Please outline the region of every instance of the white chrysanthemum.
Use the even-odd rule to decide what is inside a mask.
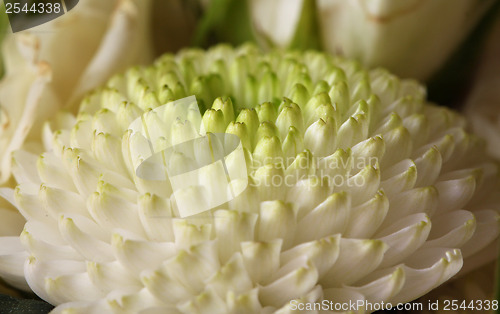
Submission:
[[[169,313],[288,313],[294,308],[289,301],[306,302],[334,301],[405,302],[416,299],[446,281],[460,270],[467,271],[494,259],[492,248],[499,233],[498,168],[483,152],[485,143],[464,131],[464,119],[452,111],[425,102],[425,90],[415,81],[400,80],[382,69],[368,71],[355,62],[314,52],[272,52],[266,55],[248,45],[235,50],[220,45],[206,52],[188,49],[175,56],[167,54],[148,68],[133,68],[111,79],[106,85],[84,99],[77,118],[64,113],[44,129],[46,152],[39,156],[23,151],[15,152],[14,175],[19,184],[15,190],[1,189],[0,194],[17,206],[27,221],[20,238],[1,238],[0,271],[8,280],[22,282],[23,277],[39,296],[57,306],[55,313],[71,309],[84,313],[122,312]],[[235,199],[204,214],[180,219],[168,183],[137,178],[131,157],[134,140],[127,127],[149,109],[195,93],[202,108],[210,108],[203,115],[206,131],[238,134],[245,149],[250,186]],[[185,126],[179,121],[170,126],[174,142],[182,141]],[[200,184],[210,186],[210,177],[200,177]]]

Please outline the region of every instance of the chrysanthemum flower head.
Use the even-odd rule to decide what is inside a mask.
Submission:
[[[176,55],[165,55],[147,68],[131,68],[85,98],[76,117],[62,112],[44,130],[46,152],[38,157],[22,150],[15,153],[14,172],[19,185],[14,191],[3,189],[0,194],[14,203],[28,221],[20,238],[1,238],[0,272],[15,282],[24,279],[39,296],[57,306],[55,313],[73,310],[84,313],[120,312],[169,313],[289,313],[296,304],[326,300],[338,303],[359,301],[396,304],[416,299],[457,274],[492,260],[499,228],[498,175],[498,167],[483,153],[484,143],[464,130],[464,119],[452,111],[425,102],[425,89],[413,80],[401,80],[382,69],[367,70],[354,61],[315,52],[262,52],[251,46],[236,48],[217,46],[207,51],[188,49]],[[181,217],[170,181],[149,180],[136,174],[137,143],[130,125],[139,118],[158,131],[162,126],[170,137],[161,139],[175,145],[190,138],[186,120],[171,123],[147,122],[156,109],[190,95],[196,95],[206,133],[234,133],[241,143],[245,164],[226,159],[227,169],[246,168],[248,175],[246,188],[233,199],[196,215]],[[217,191],[211,172],[202,172],[192,186]],[[182,169],[195,157],[173,153],[166,162],[169,167]]]

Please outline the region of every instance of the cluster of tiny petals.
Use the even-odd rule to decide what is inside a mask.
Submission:
[[[492,191],[498,187],[498,167],[483,154],[483,142],[464,131],[464,120],[452,111],[426,103],[424,88],[414,81],[401,80],[382,69],[366,70],[353,61],[314,52],[272,52],[264,54],[253,46],[238,47],[217,46],[207,51],[191,49],[159,58],[150,68],[131,68],[85,98],[76,117],[62,112],[43,132],[47,152],[38,157],[22,151],[16,153],[14,174],[19,185],[10,197],[28,221],[19,240],[29,254],[2,255],[0,261],[27,260],[21,275],[39,296],[57,306],[55,312],[75,311],[85,313],[119,312],[176,313],[288,313],[294,309],[289,301],[304,302],[363,300],[373,303],[387,302],[396,303],[414,300],[451,278],[461,269],[466,271],[492,259],[489,255],[499,232],[499,202]],[[156,107],[190,95],[197,95],[206,131],[233,133],[241,139],[249,172],[249,186],[234,200],[199,215],[182,219],[177,216],[169,182],[150,181],[137,177],[130,157],[132,141],[129,124]],[[182,141],[183,124],[172,125],[173,141]]]

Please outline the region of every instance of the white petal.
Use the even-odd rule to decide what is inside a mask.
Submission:
[[[302,297],[298,299],[292,300],[288,302],[282,307],[277,311],[273,313],[280,314],[287,314],[296,313],[296,309],[292,308],[295,306],[293,305],[298,306],[298,304],[313,303],[319,303],[323,297],[323,289],[318,285],[312,289],[306,294]],[[316,311],[313,313],[317,313]]]
[[[234,254],[230,260],[215,274],[207,280],[207,289],[213,289],[221,298],[225,298],[228,291],[237,294],[247,292],[253,288],[253,283],[245,268],[241,253],[238,252]]]
[[[409,266],[403,266],[406,276],[405,283],[400,293],[390,300],[392,303],[405,302],[409,302],[422,295],[446,281],[458,272],[462,266],[462,257],[459,250],[450,250],[440,248],[436,249],[424,249],[417,251],[407,264]]]
[[[28,221],[25,226],[25,228],[21,234],[20,238],[22,243],[31,254],[40,259],[46,261],[62,259],[65,260],[83,260],[83,257],[70,246],[64,243],[61,239],[57,239],[58,235],[50,235],[55,231],[48,226],[32,221]]]
[[[301,296],[315,286],[318,279],[318,273],[312,262],[306,262],[304,258],[301,263],[298,264],[291,262],[295,264],[291,271],[277,278],[276,277],[280,275],[280,271],[274,276],[275,280],[270,284],[260,288],[259,297],[263,305],[281,306],[290,300]]]
[[[183,219],[176,219],[172,220],[168,218],[166,219],[171,220],[173,227],[173,236],[175,239],[175,243],[178,248],[189,249],[193,245],[205,242],[210,240],[211,235],[213,227],[211,224],[200,224],[202,225],[188,223],[190,221]]]
[[[71,178],[64,167],[61,167],[61,160],[53,154],[45,153],[40,156],[36,164],[40,180],[50,187],[72,191],[76,191],[76,189]]]
[[[24,278],[24,269],[23,265],[28,256],[28,254],[23,247],[20,241],[19,237],[0,237],[0,274],[3,279],[10,284],[21,289],[29,291],[30,289]]]
[[[129,202],[123,199],[104,191],[104,193],[100,193],[96,192],[91,195],[88,201],[89,211],[92,216],[99,225],[105,229],[122,228],[132,231],[140,235],[144,235],[144,230],[141,224],[135,204]]]
[[[414,148],[417,149],[423,145],[428,141],[429,135],[429,122],[425,115],[418,113],[414,113],[411,115],[403,119],[403,125],[407,128],[411,135],[412,139],[414,142]],[[417,100],[414,97],[413,101]]]
[[[86,262],[86,270],[90,278],[94,285],[104,291],[109,292],[118,288],[130,290],[140,290],[142,287],[140,280],[135,276],[118,261],[108,263]]]
[[[347,174],[351,173],[351,169],[353,169],[355,165],[353,161],[358,159],[353,157],[350,150],[344,150],[340,149],[331,155],[320,159],[318,163],[318,172],[320,176],[328,176],[332,178],[340,177],[341,178],[346,178]]]
[[[297,243],[315,240],[330,235],[343,232],[349,219],[350,203],[350,196],[344,192],[332,194],[324,201],[315,208],[302,219],[298,223],[295,234],[295,239]]]
[[[248,177],[247,185],[244,191],[228,202],[228,206],[230,210],[236,210],[242,212],[257,212],[260,206],[259,205],[260,198],[258,194],[257,189],[254,182],[251,177]],[[235,189],[239,189],[238,188],[237,184]]]
[[[321,285],[326,288],[335,287],[339,287],[344,284],[348,285],[355,282],[375,269],[382,262],[384,254],[388,248],[382,241],[376,240],[341,239],[340,244],[340,252],[336,262],[320,281]]]
[[[354,166],[352,173],[354,174],[369,164],[374,166],[381,161],[385,152],[385,143],[381,136],[375,136],[377,137],[372,137],[357,144],[351,148],[352,154],[352,162]]]
[[[413,188],[416,182],[417,178],[417,171],[415,163],[409,159],[405,159],[396,164],[389,168],[385,169],[382,173],[382,181],[380,185],[384,190],[387,194],[390,197],[399,193]]]
[[[269,242],[276,239],[283,239],[283,248],[288,248],[293,245],[294,235],[297,229],[296,215],[296,211],[290,203],[286,204],[281,201],[267,201],[260,204],[260,214],[258,218],[257,236],[256,239],[263,241]]]
[[[258,191],[258,195],[261,201],[270,200],[284,200],[286,193],[285,182],[283,182],[284,174],[283,168],[274,165],[268,164],[257,169],[254,174],[253,178]]]
[[[159,300],[150,293],[147,289],[144,288],[136,292],[135,290],[131,291],[123,290],[125,291],[114,291],[109,294],[106,299],[107,304],[108,308],[110,308],[109,312],[114,313],[122,313],[128,311],[133,313],[137,313],[141,311],[150,307],[159,307],[163,305],[163,302]],[[101,310],[101,313],[106,311]]]
[[[458,210],[452,212],[443,214],[432,218],[432,224],[433,226],[427,242],[425,243],[425,247],[454,247],[459,248],[469,241],[475,232],[476,228],[476,221],[474,215],[470,212],[463,210]]]
[[[160,266],[163,261],[173,256],[177,252],[175,244],[170,242],[160,243],[132,239],[128,239],[123,234],[115,233],[112,238],[112,245],[114,254],[118,261],[128,269],[133,272],[140,273],[142,270],[155,269]]]
[[[92,150],[97,161],[107,168],[113,171],[121,173],[126,173],[126,168],[121,150],[121,144],[122,146],[121,138],[116,137],[110,134],[100,133],[96,133],[93,137],[92,146]]]
[[[431,147],[430,149],[421,156],[415,159],[415,164],[417,168],[417,180],[415,184],[416,187],[420,187],[429,185],[435,182],[436,178],[439,176],[442,164],[442,160],[441,155],[435,147]]]
[[[440,212],[445,212],[459,209],[463,208],[466,203],[470,200],[475,190],[476,186],[476,179],[472,176],[467,177],[453,180],[443,181],[436,183],[435,186],[439,193],[439,201],[438,208]]]
[[[314,175],[316,166],[315,162],[314,157],[310,152],[306,150],[298,154],[295,158],[290,164],[287,168],[285,172],[285,183],[287,186],[291,186],[295,184],[300,180],[306,179],[308,177]],[[289,159],[287,157],[287,164],[288,162]]]
[[[98,181],[98,173],[96,173],[96,169],[91,165],[80,157],[77,150],[70,149],[66,149],[63,153],[63,159],[64,165],[68,171],[79,193],[86,197],[96,190],[97,185]]]
[[[26,261],[24,265],[24,272],[26,280],[33,291],[40,297],[46,301],[53,304],[61,303],[47,291],[46,280],[48,278],[53,278],[66,275],[80,274],[85,272],[85,263],[80,261],[58,260],[47,262],[37,260],[34,256],[30,256]]]
[[[97,239],[91,235],[79,229],[72,219],[62,216],[59,221],[59,229],[63,238],[79,253],[87,260],[98,262],[109,262],[114,260],[111,249],[113,248],[108,243]]]
[[[448,161],[454,152],[455,144],[451,135],[445,135],[428,144],[421,147],[413,152],[412,157],[414,159],[418,158],[423,155],[431,149],[434,148],[440,153],[441,157],[441,162],[444,163]]]
[[[53,188],[43,185],[40,187],[39,198],[45,211],[50,213],[51,217],[55,219],[59,219],[60,215],[65,213],[70,214],[76,214],[91,218],[87,210],[85,202],[80,195],[73,192],[65,189]]]
[[[383,159],[381,163],[382,169],[395,164],[404,159],[409,157],[413,149],[411,140],[410,135],[407,129],[403,127],[399,127],[392,130],[384,134],[383,138],[386,145],[386,151]]]
[[[257,288],[249,291],[249,292],[237,295],[233,293],[229,292],[226,299],[226,303],[228,307],[228,310],[232,313],[240,313],[245,314],[245,313],[249,314],[254,313],[263,312],[258,297],[258,290]]]
[[[79,113],[78,120],[74,125],[71,131],[70,139],[70,143],[72,147],[76,147],[82,149],[91,150],[93,134],[91,115]]]
[[[189,251],[182,250],[175,256],[165,261],[162,267],[165,272],[173,279],[191,289],[198,292],[201,292],[204,286],[204,281],[216,272],[220,267],[220,263],[216,251],[216,245],[212,242],[207,242],[191,247]]]
[[[214,220],[215,228],[215,232],[219,240],[218,246],[219,248],[219,257],[222,263],[230,258],[232,254],[240,248],[240,243],[254,239],[254,235],[255,225],[257,221],[257,215],[248,213],[242,213],[234,211],[220,210],[215,212]]]
[[[429,187],[417,188],[394,195],[390,200],[390,207],[385,220],[381,228],[385,228],[389,226],[399,219],[417,213],[424,213],[432,217],[437,208],[438,202],[438,193],[437,189],[431,186],[427,186]]]
[[[482,210],[480,211],[475,211],[473,212],[476,222],[476,229],[470,240],[465,243],[461,249],[464,258],[468,258],[471,257],[494,241],[498,236],[500,232],[500,216],[497,211],[489,210]]]
[[[225,304],[224,300],[219,297],[212,289],[208,289],[198,295],[190,301],[180,305],[178,307],[182,312],[187,313],[192,313],[209,314],[219,312],[227,312],[226,304]]]
[[[294,247],[286,251],[281,254],[281,264],[286,264],[295,259],[307,257],[314,265],[318,271],[318,276],[321,278],[332,266],[336,261],[339,254],[340,244],[340,236],[338,233],[337,235],[328,237],[314,241],[301,244]]]
[[[241,243],[241,248],[245,266],[251,277],[253,282],[258,283],[268,282],[273,274],[277,271],[280,265],[280,256],[282,241],[280,238],[271,242],[245,242]]]
[[[51,299],[54,300],[54,304],[58,304],[66,302],[70,300],[77,300],[92,301],[105,296],[104,291],[93,285],[93,284],[90,280],[88,273],[64,275],[54,277],[45,277],[45,287],[46,293],[50,295]]]
[[[356,291],[365,296],[366,300],[372,304],[384,302],[384,303],[400,292],[404,285],[406,279],[404,269],[401,267],[397,267],[394,271],[384,276],[380,276],[380,277],[362,286],[354,287],[349,287],[354,291]]]
[[[29,152],[21,150],[18,150],[13,153],[13,168],[12,170],[15,178],[18,183],[31,183],[39,185],[41,182],[40,178],[38,177],[37,168],[36,168],[38,156]]]
[[[397,128],[403,126],[403,122],[401,118],[397,114],[393,113],[390,113],[390,114],[382,119],[375,128],[374,134],[384,134],[396,129]]]
[[[345,237],[362,239],[360,238],[370,238],[376,231],[384,221],[389,209],[389,201],[381,189],[373,197],[373,198],[362,204],[350,209],[350,218],[343,234]]]
[[[415,214],[414,215],[408,216],[394,223],[387,229],[381,231],[378,235],[380,240],[387,244],[390,247],[384,255],[384,259],[380,265],[381,268],[393,266],[403,261],[417,249],[423,245],[431,231],[431,220],[426,214]]]
[[[380,189],[380,169],[367,164],[365,168],[355,175],[351,177],[347,177],[333,178],[333,189],[335,192],[340,191],[345,191],[349,192],[353,206],[359,205],[367,201],[374,196],[374,194]]]
[[[307,179],[301,180],[288,190],[287,197],[286,196],[287,201],[292,203],[298,208],[297,217],[299,221],[301,219],[311,211],[330,194],[330,187],[329,185],[328,178],[311,177]]]
[[[345,149],[355,145],[365,138],[367,134],[363,134],[363,129],[365,128],[365,124],[367,124],[367,119],[357,119],[353,117],[350,117],[342,124],[337,132],[337,148]]]
[[[328,118],[325,122],[323,119],[319,119],[314,123],[310,126],[307,129],[304,136],[304,144],[315,156],[319,157],[323,157],[332,154],[335,147],[335,133],[336,129],[334,120]]]
[[[141,281],[150,292],[153,295],[159,299],[174,304],[180,302],[185,302],[192,298],[193,294],[197,291],[192,289],[179,282],[171,277],[164,271],[159,270],[157,271],[144,271],[141,277]]]
[[[31,219],[49,224],[53,224],[54,222],[51,217],[50,214],[45,211],[43,207],[39,202],[37,196],[30,194],[24,192],[25,186],[23,185],[18,185],[15,190],[14,196],[15,198],[15,204],[14,204],[19,211],[27,220]],[[11,193],[11,189],[3,189],[3,197],[8,197]],[[27,187],[29,190],[30,186]]]

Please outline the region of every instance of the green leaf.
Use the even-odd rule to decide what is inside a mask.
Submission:
[[[0,78],[3,77],[4,72],[4,68],[2,50],[2,44],[5,37],[9,29],[9,26],[8,17],[5,10],[5,6],[3,2],[4,1],[0,2]]]
[[[239,45],[249,41],[255,42],[260,45],[266,47],[273,47],[274,45],[271,40],[263,33],[259,33],[254,29],[253,25],[249,0],[212,0],[204,13],[202,18],[196,29],[193,43],[195,46],[206,47],[218,42],[227,42],[235,45]],[[301,14],[293,36],[287,47],[291,49],[321,49],[320,29],[317,8],[317,0],[304,0],[302,6]]]
[[[16,298],[6,295],[0,295],[0,313],[19,314],[42,314],[49,313],[54,307],[48,303],[40,300],[28,299],[20,299]]]
[[[209,5],[195,31],[194,42],[194,46],[206,47],[215,42],[227,42],[238,45],[248,41],[256,41],[255,35],[252,26],[251,14],[249,6],[248,0],[212,0]]]
[[[321,49],[321,43],[320,34],[319,19],[317,11],[317,7],[316,0],[303,0],[302,12],[299,21],[296,27],[295,33],[292,40],[289,45],[289,48],[294,49]]]

